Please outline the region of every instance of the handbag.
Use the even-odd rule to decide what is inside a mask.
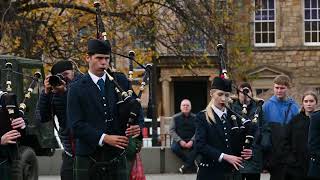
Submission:
[[[130,180],[146,180],[145,173],[144,175],[144,170],[141,158],[140,153],[136,153],[136,156],[133,164],[131,169],[130,176]]]

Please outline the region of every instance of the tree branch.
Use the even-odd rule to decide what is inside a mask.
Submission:
[[[87,6],[77,4],[69,3],[58,3],[60,2],[55,3],[43,2],[37,2],[39,3],[29,4],[22,7],[17,7],[16,12],[19,13],[30,11],[42,8],[53,8],[70,9],[74,9],[86,12],[92,14],[96,14],[96,10]],[[123,18],[130,13],[130,11],[120,12],[108,12],[104,11],[100,13],[103,15],[106,15],[118,17],[122,17]]]

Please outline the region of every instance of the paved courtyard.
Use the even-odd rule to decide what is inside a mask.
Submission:
[[[148,174],[146,177],[147,180],[194,180],[196,179],[196,175],[194,174],[183,175],[177,174]],[[40,175],[39,180],[60,180],[59,176],[41,176]],[[269,180],[269,174],[262,174],[261,179],[262,180]]]

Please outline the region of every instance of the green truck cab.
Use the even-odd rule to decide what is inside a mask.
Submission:
[[[59,148],[57,140],[54,134],[54,122],[40,123],[39,113],[36,109],[37,103],[41,92],[43,88],[44,67],[42,61],[38,60],[4,55],[0,55],[0,90],[5,91],[7,86],[6,84],[8,77],[5,69],[6,63],[12,63],[12,72],[10,77],[12,92],[16,94],[18,103],[22,102],[32,79],[29,77],[33,77],[36,72],[40,72],[42,76],[39,79],[37,84],[31,94],[31,97],[25,103],[27,107],[24,114],[24,118],[26,122],[26,135],[20,139],[18,147],[19,147],[20,160],[14,163],[12,168],[13,172],[13,180],[38,180],[38,164],[36,156],[52,156],[54,153],[56,148]]]

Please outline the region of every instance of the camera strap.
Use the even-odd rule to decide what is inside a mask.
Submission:
[[[51,119],[53,123],[54,128],[57,132],[58,134],[59,131],[57,127],[57,125],[54,118],[55,114],[54,116],[54,112],[53,105],[54,107],[53,101],[54,97],[53,99],[54,94],[49,98],[51,98],[50,103],[50,107]]]

